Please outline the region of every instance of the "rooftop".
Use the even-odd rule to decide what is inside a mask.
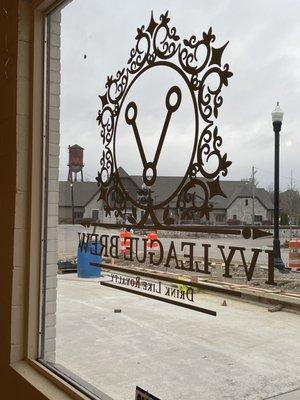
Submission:
[[[252,198],[252,184],[246,181],[233,181],[225,180],[220,182],[220,186],[226,197],[216,196],[210,201],[213,205],[214,209],[226,209],[234,202],[236,198]],[[156,203],[165,200],[174,193],[183,181],[183,177],[177,176],[158,176],[152,188],[154,199]],[[85,207],[87,203],[97,195],[99,191],[99,187],[97,186],[97,182],[73,182],[74,198],[74,203],[79,207]],[[128,192],[131,197],[135,198],[137,189],[142,187],[142,176],[136,175],[130,176],[123,168],[119,168],[119,175],[124,189]],[[62,180],[59,184],[59,202],[60,206],[68,207],[72,207],[71,197],[70,182]],[[273,204],[270,194],[263,188],[255,188],[254,191],[255,198],[259,200],[266,209],[273,210]],[[170,207],[175,207],[176,201],[176,197],[170,203]],[[197,190],[199,198],[202,198],[201,189]]]

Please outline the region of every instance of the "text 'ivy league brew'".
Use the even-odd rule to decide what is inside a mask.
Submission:
[[[78,233],[79,237],[79,246],[82,251],[87,251],[89,242],[92,246],[92,250],[91,254],[118,259],[123,259],[127,261],[136,261],[142,264],[148,263],[154,266],[163,266],[167,268],[174,268],[180,270],[211,275],[209,268],[209,252],[212,244],[198,244],[194,242],[182,241],[180,244],[180,252],[175,248],[175,244],[172,239],[166,249],[160,240],[156,239],[150,242],[158,244],[156,252],[147,248],[147,238],[131,237],[126,239],[128,243],[126,247],[128,251],[121,255],[119,251],[120,247],[120,238],[118,235]],[[222,260],[224,264],[224,271],[223,276],[231,279],[230,268],[233,258],[236,254],[240,256],[240,264],[244,267],[246,279],[250,282],[260,253],[265,252],[268,256],[268,278],[265,283],[271,285],[277,285],[274,281],[273,251],[254,248],[251,249],[252,257],[247,264],[245,256],[245,247],[229,246],[226,250],[224,245],[217,245]],[[196,260],[194,256],[196,247],[200,247],[203,262]]]

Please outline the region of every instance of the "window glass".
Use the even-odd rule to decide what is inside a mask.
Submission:
[[[99,210],[92,210],[92,219],[94,220],[98,220],[99,218]]]
[[[299,295],[299,229],[300,208],[297,135],[300,116],[296,109],[299,66],[298,45],[300,4],[288,1],[284,9],[278,0],[271,9],[268,1],[221,2],[166,0],[145,1],[127,0],[68,0],[48,15],[46,23],[45,102],[44,216],[39,360],[93,399],[146,399],[175,400],[268,398],[297,388],[299,384],[295,354],[299,322],[296,314],[282,311],[282,298],[287,309]],[[275,117],[282,114],[275,103],[278,97],[285,111],[280,135],[280,202],[276,205],[276,188],[273,184],[274,146],[279,124],[272,125],[271,112],[276,106]],[[280,216],[280,229],[273,229]]]

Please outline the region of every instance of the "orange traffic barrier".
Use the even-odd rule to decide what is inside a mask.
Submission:
[[[128,254],[130,253],[130,249],[131,241],[129,240],[133,234],[129,231],[123,230],[125,231],[120,231],[119,235],[120,239],[120,254]]]
[[[300,270],[300,239],[291,239],[289,243],[289,268],[293,270]]]
[[[159,244],[154,240],[158,240],[158,234],[154,232],[151,232],[147,234],[147,250],[150,251],[154,251],[158,250],[158,248]]]

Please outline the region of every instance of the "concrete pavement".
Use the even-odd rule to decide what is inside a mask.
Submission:
[[[251,304],[227,298],[227,307],[222,307],[223,297],[201,292],[197,296],[197,305],[218,311],[217,318],[99,285],[99,279],[81,280],[74,275],[59,276],[58,291],[57,330],[57,361],[115,400],[133,400],[136,385],[148,390],[162,400],[270,399],[290,400],[299,398],[300,378],[300,317],[296,314],[284,312],[269,313],[266,307]],[[114,308],[121,308],[122,313],[114,313]]]

